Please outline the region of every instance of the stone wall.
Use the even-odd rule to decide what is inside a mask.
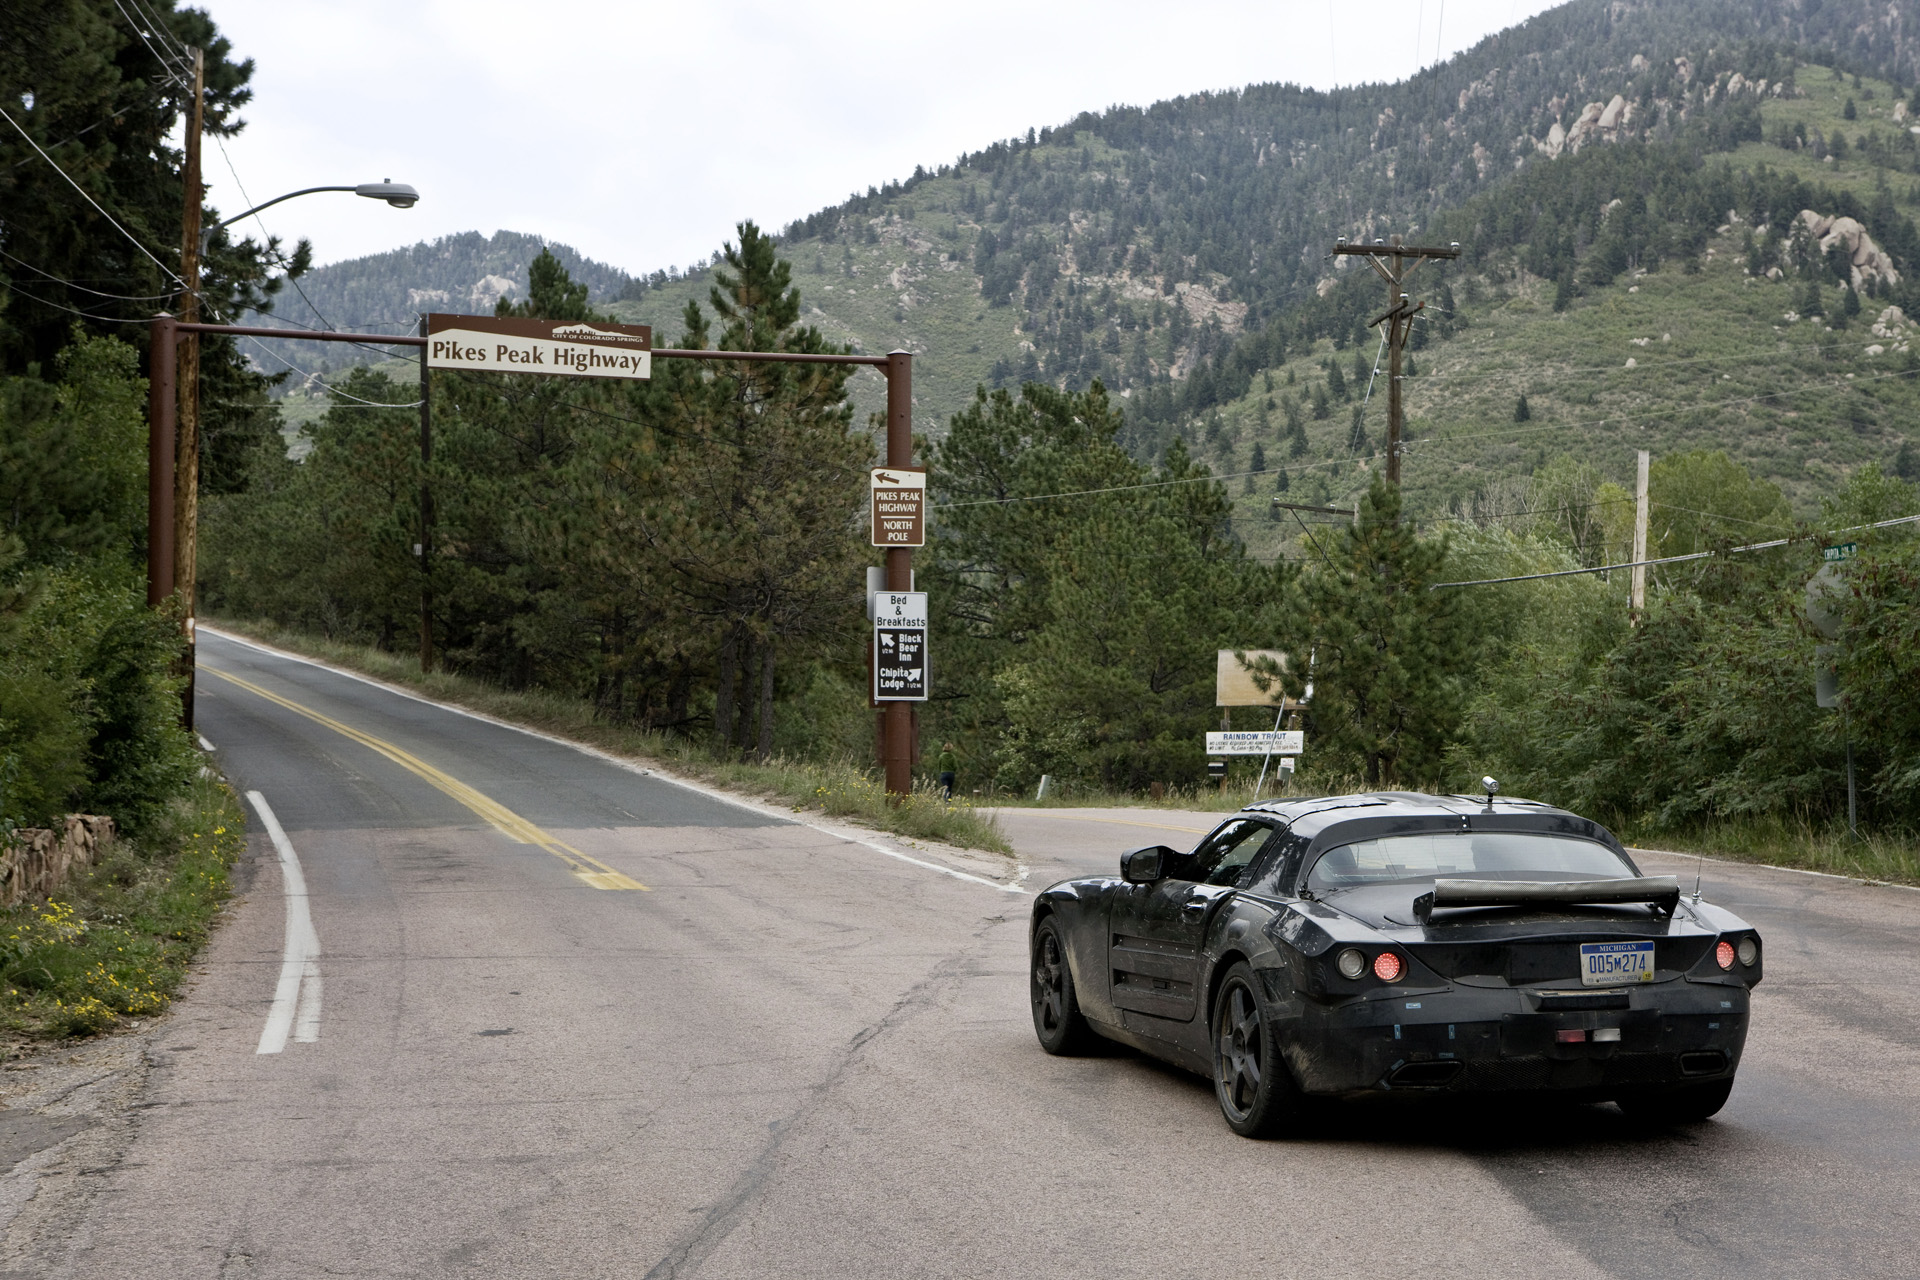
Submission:
[[[62,886],[74,870],[93,865],[104,845],[114,839],[114,825],[110,816],[68,815],[60,829],[25,828],[18,830],[12,843],[0,843],[0,906],[12,906],[26,899],[49,896]]]

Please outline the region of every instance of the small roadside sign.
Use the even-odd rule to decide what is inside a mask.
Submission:
[[[1210,756],[1243,755],[1264,755],[1299,756],[1304,752],[1304,732],[1299,730],[1278,731],[1206,732],[1206,754]]]
[[[927,639],[929,615],[926,592],[882,592],[874,598],[874,682],[873,697],[875,701],[928,701],[928,668]]]
[[[925,505],[926,473],[924,469],[881,467],[870,470],[870,481],[872,521],[872,545],[879,547],[921,547],[925,540]]]
[[[1858,550],[1856,541],[1823,547],[1823,558],[1826,562],[1833,563],[1841,562],[1854,557]]]
[[[515,317],[494,317],[435,313],[428,316],[427,368],[583,377],[645,380],[650,378],[651,326],[557,321]]]

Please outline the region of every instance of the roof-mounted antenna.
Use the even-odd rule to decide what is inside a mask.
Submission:
[[[1493,807],[1494,796],[1498,791],[1499,785],[1496,779],[1490,776],[1483,776],[1481,783],[1487,794],[1486,808],[1491,811]]]
[[[1697,855],[1696,872],[1696,883],[1691,900],[1696,906],[1701,900],[1702,893],[1701,888],[1701,879],[1704,859],[1703,855]]]

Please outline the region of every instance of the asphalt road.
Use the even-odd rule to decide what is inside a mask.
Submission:
[[[1610,1106],[1493,1114],[1433,1110],[1353,1113],[1313,1138],[1250,1143],[1226,1131],[1206,1083],[1128,1054],[1051,1060],[1035,1046],[1026,1007],[1024,914],[1033,888],[1066,874],[1108,870],[1124,846],[1190,840],[1210,819],[1165,811],[1003,811],[1028,876],[1004,859],[936,853],[712,796],[627,766],[202,632],[199,725],[238,790],[260,794],[285,834],[285,851],[255,817],[239,905],[210,948],[190,993],[146,1040],[141,1083],[106,1154],[58,1178],[59,1108],[18,1116],[48,1171],[0,1208],[14,1217],[3,1274],[100,1277],[1193,1276],[1252,1271],[1277,1276],[1908,1276],[1920,1274],[1920,1070],[1915,1064],[1920,893],[1709,863],[1706,891],[1761,926],[1770,947],[1741,1084],[1717,1122],[1652,1135],[1630,1129]],[[1694,865],[1651,855],[1660,872]]]

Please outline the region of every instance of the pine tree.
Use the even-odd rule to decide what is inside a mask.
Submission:
[[[1513,421],[1517,423],[1523,423],[1530,420],[1532,416],[1526,395],[1523,391],[1519,396],[1513,414]]]
[[[1256,442],[1253,447],[1251,457],[1250,470],[1255,473],[1264,473],[1267,467],[1267,462],[1263,444]]]
[[[1348,446],[1350,452],[1356,454],[1366,451],[1369,446],[1369,438],[1364,427],[1364,408],[1356,405],[1352,411],[1351,424]]]
[[[1369,787],[1433,785],[1442,775],[1444,748],[1457,731],[1464,708],[1463,681],[1472,655],[1457,592],[1429,590],[1446,561],[1447,543],[1421,540],[1402,519],[1400,493],[1376,474],[1363,501],[1358,525],[1348,530],[1332,558],[1332,566],[1306,579],[1307,626],[1316,648],[1316,688],[1307,729],[1331,768],[1351,768],[1363,775]]]
[[[1327,384],[1330,393],[1335,399],[1346,400],[1350,394],[1347,382],[1341,371],[1338,360],[1330,359],[1326,364]]]
[[[1553,306],[1553,311],[1564,312],[1576,296],[1573,273],[1570,265],[1561,271],[1557,280]]]

